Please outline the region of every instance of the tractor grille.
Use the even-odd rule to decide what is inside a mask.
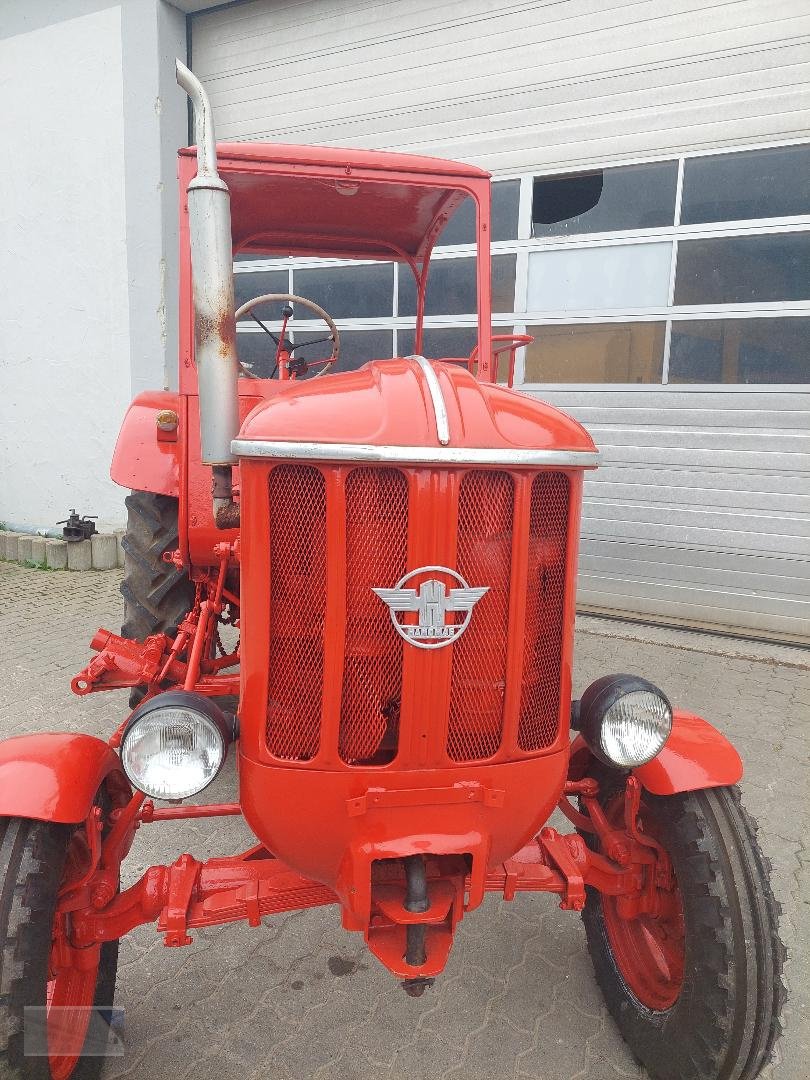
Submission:
[[[523,674],[518,740],[519,749],[529,751],[545,748],[553,744],[557,735],[560,707],[561,661],[565,580],[566,526],[568,515],[568,478],[563,474],[539,474],[533,481],[531,492]]]
[[[444,498],[448,525],[438,518],[430,469],[279,464],[270,471],[270,631],[267,746],[272,756],[289,761],[339,760],[346,766],[384,765],[417,745],[406,725],[429,720],[434,758],[426,760],[422,743],[420,764],[483,761],[500,752],[517,754],[547,749],[555,743],[559,730],[569,486],[565,473],[522,474],[491,470],[449,470]],[[444,649],[426,650],[408,646],[393,627],[390,611],[372,589],[395,587],[408,571],[427,565],[451,567],[472,587],[487,586],[462,635]]]
[[[346,624],[342,691],[339,730],[339,753],[342,760],[350,764],[365,761],[383,764],[392,759],[397,749],[402,675],[403,640],[394,629],[387,609],[371,590],[381,582],[393,584],[406,573],[408,525],[408,491],[406,475],[393,469],[358,468],[350,473],[346,483]]]
[[[320,738],[322,693],[324,669],[324,630],[326,611],[326,580],[327,554],[325,481],[321,472],[313,467],[280,464],[270,475],[270,502],[272,507],[270,614],[272,628],[269,653],[268,748],[277,758],[307,761],[318,752]]]
[[[514,485],[511,475],[504,472],[472,472],[465,476],[460,486],[458,516],[458,571],[470,585],[487,584],[490,590],[479,603],[467,629],[454,645],[447,751],[450,758],[459,761],[489,758],[499,749],[502,733],[506,676],[513,521]]]

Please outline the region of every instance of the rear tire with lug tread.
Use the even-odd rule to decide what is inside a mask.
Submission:
[[[673,1003],[667,1008],[651,1008],[637,997],[627,982],[639,983],[631,961],[610,943],[617,938],[601,894],[589,887],[583,919],[596,976],[608,1008],[630,1048],[655,1080],[754,1080],[768,1061],[781,1030],[780,1015],[786,992],[781,978],[785,950],[778,933],[779,908],[772,894],[768,865],[759,848],[755,823],[742,806],[737,786],[702,790],[670,796],[643,795],[640,816],[644,830],[660,842],[671,858],[682,908],[684,960],[681,985],[674,985]],[[621,795],[625,776],[600,769],[600,802],[607,808]],[[599,848],[594,835],[585,833],[589,845]]]
[[[25,1056],[23,1020],[26,1006],[44,1007],[48,999],[49,966],[56,901],[70,846],[76,827],[21,818],[0,818],[0,1077],[4,1080],[52,1080],[49,1057]],[[118,940],[102,944],[94,989],[91,983],[88,996],[97,1007],[112,1006],[117,969]],[[105,1062],[105,1057],[80,1058],[72,1068],[63,1061],[60,1080],[98,1080]],[[103,1010],[102,1014],[109,1024],[112,1015]]]
[[[125,557],[124,574],[121,588],[124,604],[123,636],[141,642],[150,635],[160,633],[174,634],[177,627],[194,605],[195,588],[186,571],[162,560],[163,553],[177,549],[179,543],[178,522],[178,501],[175,497],[134,490],[125,500],[128,512],[127,529],[122,542]],[[144,690],[139,687],[131,690],[130,707],[134,708],[144,696]]]

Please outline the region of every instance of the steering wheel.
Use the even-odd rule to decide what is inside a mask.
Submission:
[[[236,322],[248,314],[276,343],[276,366],[270,378],[278,374],[280,379],[294,379],[305,374],[315,367],[321,368],[313,378],[317,378],[339,359],[340,343],[339,332],[331,316],[321,307],[307,298],[288,293],[262,294],[248,301],[235,311]],[[288,321],[293,317],[293,302],[309,309],[325,323],[330,331],[328,335],[298,344],[291,343],[285,336]],[[265,302],[283,302],[282,315],[283,321],[279,337],[273,333],[254,313],[253,309]],[[295,350],[324,341],[332,341],[332,353],[327,359],[308,362],[303,358],[294,356]],[[240,371],[245,377],[257,379],[261,377],[239,362]]]

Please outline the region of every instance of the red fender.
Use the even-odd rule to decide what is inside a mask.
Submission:
[[[125,488],[179,497],[180,487],[180,430],[185,421],[180,395],[166,391],[147,391],[138,395],[129,406],[120,431],[113,456],[110,474],[115,483]],[[157,414],[166,411],[174,412],[178,418],[178,426],[172,430],[160,430],[157,425]]]
[[[646,790],[654,795],[669,795],[688,791],[736,784],[743,775],[742,761],[736,749],[719,731],[699,716],[679,710],[674,710],[672,731],[660,753],[652,761],[632,771]],[[569,779],[581,779],[588,774],[593,756],[580,735],[571,743]]]
[[[99,788],[108,777],[115,777],[116,792],[130,790],[117,755],[103,740],[84,734],[58,733],[43,733],[11,738],[0,742],[0,816],[29,818],[60,823],[78,823],[86,819]]]

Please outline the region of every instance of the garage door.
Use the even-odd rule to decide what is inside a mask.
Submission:
[[[456,157],[494,171],[500,224],[495,246],[502,301],[493,323],[534,334],[538,343],[520,362],[523,388],[557,403],[587,424],[603,451],[603,466],[586,485],[580,606],[789,638],[810,639],[810,422],[810,145],[810,10],[799,0],[773,7],[769,0],[738,0],[706,7],[704,0],[649,0],[631,4],[593,0],[494,4],[487,0],[446,3],[301,0],[292,3],[238,3],[192,17],[192,62],[212,97],[219,137],[381,148]],[[344,324],[360,351],[389,340],[401,352],[408,340],[401,306]],[[428,323],[438,350],[453,322],[471,331],[475,312],[441,314],[440,304]],[[461,229],[439,248],[437,255],[461,275],[471,250]],[[596,202],[564,217],[554,201],[576,199],[596,184]],[[283,270],[270,263],[238,266],[243,292],[251,294],[250,275]]]

